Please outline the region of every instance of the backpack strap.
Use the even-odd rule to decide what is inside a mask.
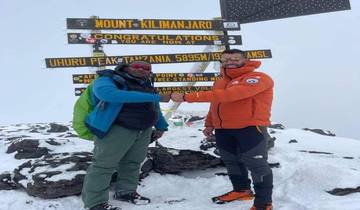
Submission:
[[[126,90],[127,88],[126,89],[127,84],[126,86],[126,81],[121,75],[117,74],[114,73],[114,70],[106,69],[107,70],[102,70],[95,72],[97,73],[99,77],[104,76],[110,77],[117,85],[118,87],[120,84],[123,88],[124,86]]]
[[[124,87],[125,87],[125,91],[127,88],[126,81],[122,76],[117,74],[113,74],[111,77],[114,81],[116,83]]]

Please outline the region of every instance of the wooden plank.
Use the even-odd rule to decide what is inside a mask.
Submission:
[[[213,31],[236,30],[240,30],[240,25],[235,21],[211,20],[193,20],[185,19],[187,20],[175,19],[105,19],[101,18],[97,19],[87,18],[67,18],[67,29],[84,29],[91,30],[95,29],[100,30],[161,30],[209,30]]]
[[[194,53],[172,54],[143,55],[132,55],[118,56],[96,57],[75,57],[53,58],[45,58],[46,66],[48,68],[61,68],[84,67],[112,66],[116,66],[119,62],[130,63],[139,60],[148,62],[154,64],[177,63],[202,62],[219,61],[221,56],[221,52],[204,52],[200,53]],[[250,50],[246,51],[247,57],[251,59],[261,59],[272,58],[271,50]]]

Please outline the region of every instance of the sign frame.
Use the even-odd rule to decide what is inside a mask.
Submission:
[[[208,35],[186,34],[126,34],[104,33],[67,33],[67,38],[68,44],[92,44],[96,43],[105,44],[127,44],[150,45],[242,45],[242,40],[241,35],[231,35],[227,36],[221,35]]]
[[[66,23],[67,29],[98,30],[209,30],[213,31],[236,30],[240,30],[240,24],[235,21],[213,20],[186,19],[116,19],[94,18],[67,18]]]
[[[102,57],[75,57],[53,58],[45,58],[46,66],[48,68],[63,68],[86,67],[113,66],[114,66],[121,62],[128,63],[139,60],[148,62],[154,64],[179,63],[202,62],[219,61],[221,56],[221,52],[202,52],[200,53],[192,53],[170,54],[141,55],[110,56]],[[245,51],[249,59],[263,59],[272,58],[271,50],[267,49],[262,49],[258,50],[249,50]]]
[[[168,86],[164,87],[155,87],[156,91],[160,94],[170,94],[175,92],[180,93],[188,93],[200,91],[208,91],[212,89],[212,86]],[[86,88],[87,87],[79,87],[74,89],[75,96],[80,96],[82,93]]]
[[[214,73],[216,72],[212,73],[154,73],[153,76],[153,81],[157,83],[160,82],[213,82],[219,79],[220,77],[220,73]],[[93,80],[97,78],[97,74],[73,74],[72,76],[73,84],[90,84]]]

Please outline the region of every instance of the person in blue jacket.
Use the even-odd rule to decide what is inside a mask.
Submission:
[[[114,199],[139,204],[149,203],[150,199],[140,195],[136,191],[139,180],[139,170],[141,165],[147,154],[148,145],[152,136],[159,139],[167,129],[168,125],[161,112],[159,102],[167,102],[171,99],[169,95],[160,95],[156,93],[151,78],[151,64],[139,60],[128,65],[124,64],[119,64],[114,70],[104,70],[98,72],[99,76],[93,83],[92,96],[92,100],[96,105],[93,110],[86,119],[86,125],[95,136],[94,143],[93,160],[87,171],[84,181],[82,193],[82,197],[85,208],[92,210],[120,210],[120,208],[112,206],[108,204],[110,183],[113,173],[118,172],[115,190]],[[154,125],[155,130],[151,129]]]

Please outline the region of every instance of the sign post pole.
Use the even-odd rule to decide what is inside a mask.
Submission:
[[[207,62],[195,63],[194,62],[193,66],[190,71],[192,73],[203,73],[206,69],[210,63],[208,60]],[[164,116],[167,121],[178,108],[181,104],[181,102],[172,102]],[[206,46],[203,52],[209,52],[214,47],[212,46]],[[197,83],[195,82],[189,82],[185,84],[189,86],[193,86]],[[222,35],[223,32],[219,31],[215,31],[215,34],[218,35]],[[219,51],[224,47],[219,46],[215,46],[219,49],[216,50]]]
[[[96,40],[94,44],[92,46],[92,53],[93,57],[105,57],[106,55],[103,50],[103,48],[100,42]],[[98,66],[97,68],[96,66],[96,71],[101,70],[103,70],[107,67],[103,66]],[[91,33],[101,33],[101,30],[98,30],[95,29],[91,30]],[[98,16],[94,16],[96,15],[90,17],[90,18],[95,20],[98,19]]]

